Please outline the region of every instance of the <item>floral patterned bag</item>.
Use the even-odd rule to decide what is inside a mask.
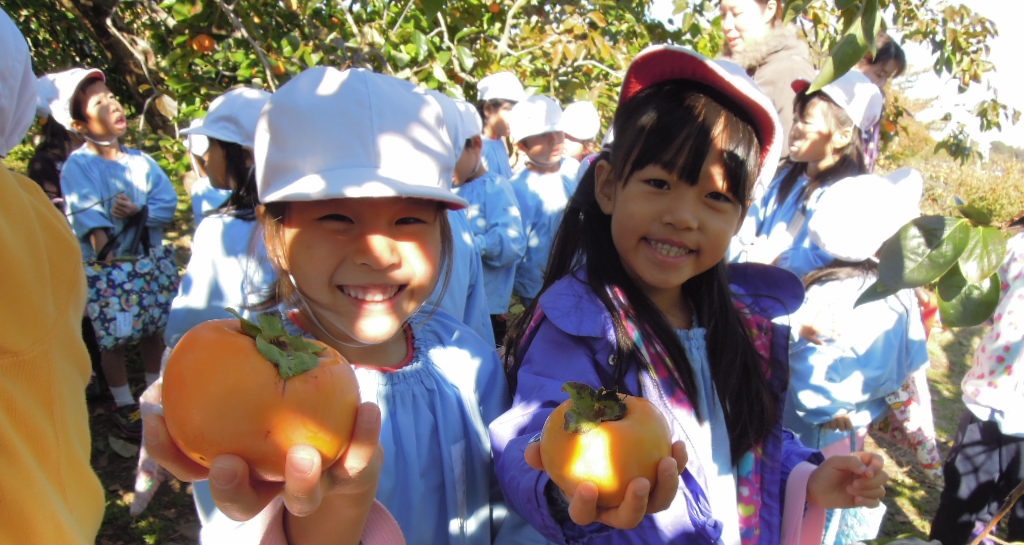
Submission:
[[[108,351],[162,331],[167,324],[171,301],[176,294],[180,279],[175,260],[173,247],[164,244],[154,248],[149,247],[148,234],[144,226],[147,214],[144,208],[125,225],[123,230],[112,238],[97,255],[96,259],[84,264],[89,294],[87,311],[95,331],[98,344],[102,350]],[[113,248],[121,234],[135,226],[134,239],[128,248],[146,250],[140,258],[116,258],[109,262],[104,259]]]

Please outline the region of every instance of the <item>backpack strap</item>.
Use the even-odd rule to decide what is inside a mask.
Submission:
[[[800,462],[790,473],[786,486],[782,525],[782,538],[780,543],[791,545],[820,545],[824,534],[826,512],[824,508],[808,504],[806,500],[807,485],[810,475],[818,466],[808,462]]]

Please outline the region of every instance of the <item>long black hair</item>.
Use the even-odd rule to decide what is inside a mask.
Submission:
[[[210,138],[210,145],[218,145],[224,150],[228,178],[234,181],[233,188],[228,199],[214,213],[223,213],[249,221],[255,221],[256,217],[255,211],[259,203],[254,170],[252,151],[237,143]]]
[[[714,89],[687,81],[673,80],[648,87],[619,108],[613,121],[614,145],[591,165],[568,204],[554,242],[541,294],[560,278],[583,270],[589,287],[607,309],[614,324],[616,340],[615,386],[625,390],[625,376],[636,372],[643,359],[639,348],[625,331],[626,320],[637,324],[645,343],[657,343],[665,352],[681,387],[692,400],[698,392],[692,368],[673,326],[626,272],[612,240],[610,217],[601,211],[595,197],[595,171],[599,162],[608,161],[613,183],[626,184],[631,174],[649,165],[659,165],[683,180],[696,183],[714,141],[722,148],[729,192],[740,202],[746,204],[760,165],[759,142],[752,123],[732,101]],[[724,412],[734,460],[763,440],[781,418],[781,399],[770,386],[759,355],[733,301],[724,260],[688,281],[680,288],[707,332],[707,347],[712,377]],[[514,373],[524,357],[519,344],[538,303],[535,299],[528,310],[512,323],[506,345],[506,364]],[[619,309],[608,293],[608,287],[619,288],[627,300],[625,321],[619,314]]]

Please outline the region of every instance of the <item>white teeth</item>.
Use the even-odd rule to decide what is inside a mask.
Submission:
[[[399,290],[398,286],[377,287],[371,288],[352,286],[342,286],[340,291],[352,298],[369,302],[379,302],[387,300],[394,296]]]
[[[686,248],[655,241],[650,241],[650,245],[659,253],[671,257],[677,257],[694,252],[691,250]]]

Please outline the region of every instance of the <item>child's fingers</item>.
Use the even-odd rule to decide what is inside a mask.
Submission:
[[[540,454],[540,446],[538,442],[531,442],[525,447],[524,457],[528,465],[534,469],[543,471],[544,469]]]
[[[672,456],[676,461],[678,469],[677,475],[682,473],[688,462],[688,454],[685,445],[682,441],[676,441],[671,447]]]
[[[167,430],[163,415],[156,414],[147,414],[143,418],[144,444],[149,455],[159,464],[180,480],[188,482],[207,479],[208,469],[187,457],[172,440]]]
[[[247,464],[239,457],[227,454],[219,456],[213,460],[209,474],[211,494],[218,508],[230,518],[237,521],[246,521],[257,515],[282,489],[282,483],[251,480]]]
[[[648,511],[648,504],[651,493],[651,483],[645,478],[635,478],[628,484],[623,502],[617,507],[601,511],[598,516],[597,521],[613,527],[623,529],[633,529],[641,522]]]
[[[302,517],[312,514],[320,505],[323,496],[320,484],[322,468],[322,458],[320,454],[315,448],[303,444],[289,449],[285,467],[285,477],[284,490],[282,495],[286,507],[291,514]]]
[[[597,503],[598,491],[596,485],[590,482],[581,482],[577,487],[569,503],[568,512],[571,520],[580,526],[584,526],[592,523],[597,520],[598,510]]]
[[[657,472],[657,480],[648,500],[646,513],[653,513],[662,511],[670,506],[677,492],[679,483],[679,476],[682,470],[678,465],[678,461],[670,457],[666,457],[659,461]]]
[[[357,415],[350,444],[341,459],[345,466],[351,472],[359,472],[371,462],[376,454],[379,441],[381,426],[381,415],[379,407],[371,402],[365,402],[360,405]]]

